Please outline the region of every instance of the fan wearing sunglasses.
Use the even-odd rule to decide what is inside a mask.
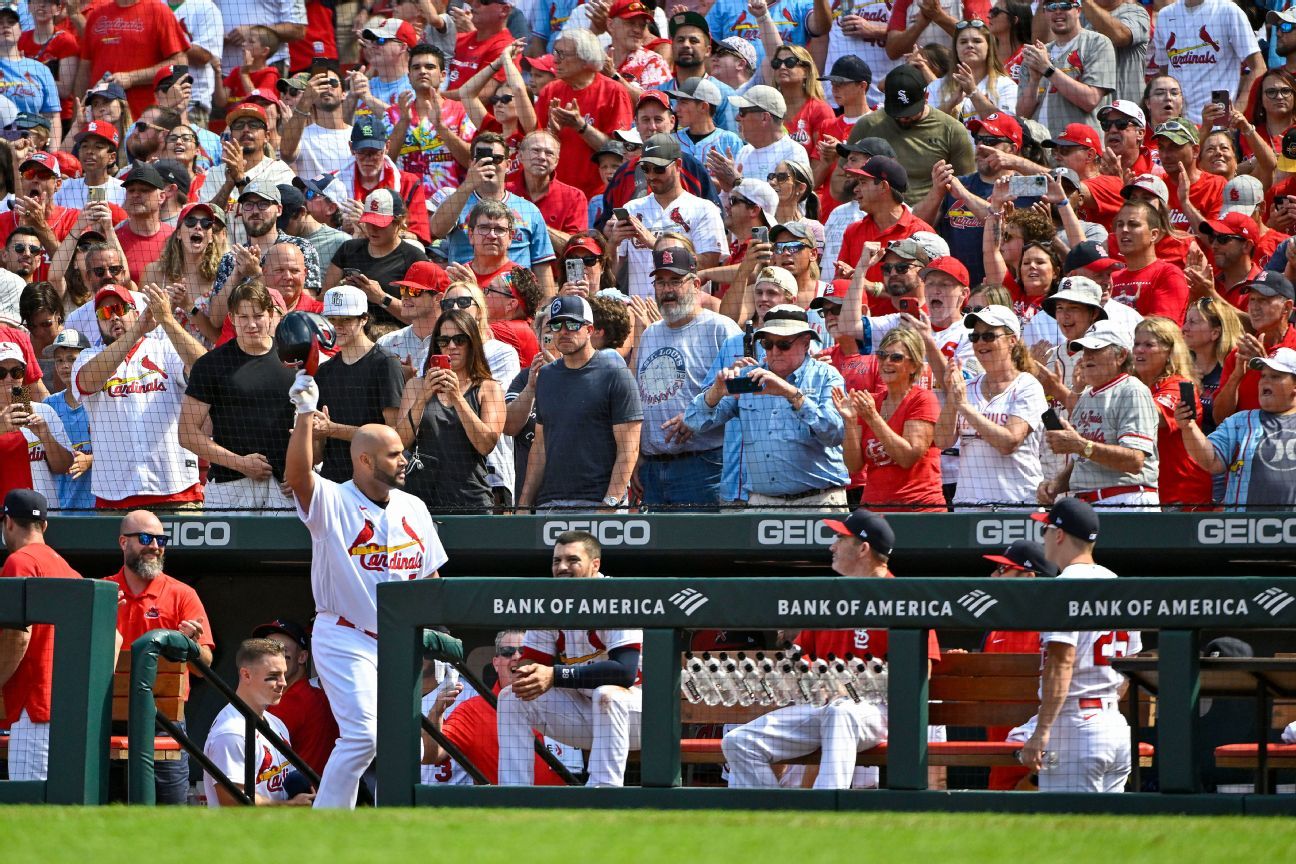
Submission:
[[[535,107],[517,59],[526,48],[526,39],[520,39],[506,45],[499,57],[488,63],[484,63],[465,81],[462,77],[458,93],[468,119],[477,129],[481,129],[492,119],[499,124],[502,137],[513,146],[525,135],[537,128]],[[455,158],[461,165],[471,165],[469,146],[466,142],[463,151]],[[456,53],[454,66],[458,67],[466,59]],[[498,83],[494,77],[502,69],[505,79]],[[414,80],[416,94],[420,93],[418,80]]]
[[[816,361],[810,354],[811,343],[818,340],[804,309],[787,303],[772,307],[754,333],[766,355],[759,365],[753,357],[742,357],[730,367],[721,367],[708,388],[696,395],[685,413],[684,422],[695,434],[720,428],[733,419],[739,424],[747,503],[753,507],[784,508],[788,506],[845,509],[847,502],[846,487],[849,477],[843,455],[843,419],[833,400],[833,392],[844,389],[844,379],[832,365]]]
[[[1091,126],[1097,126],[1096,110],[1115,89],[1117,82],[1117,69],[1115,49],[1111,40],[1097,30],[1081,28],[1081,0],[1046,0],[1037,14],[1047,22],[1051,39],[1045,46],[1038,41],[1022,47],[1023,66],[1016,113],[1019,118],[1044,117],[1051,136],[1061,135],[1068,123],[1081,122]]]
[[[37,231],[42,246],[52,255],[75,226],[79,215],[78,211],[55,204],[53,200],[63,181],[63,174],[57,159],[50,153],[40,151],[28,155],[18,166],[18,188],[11,210],[0,215],[0,242],[5,241],[16,226],[23,223]]]
[[[531,323],[538,305],[545,299],[532,270],[514,265],[505,269],[489,282],[483,290],[491,322],[490,327],[496,337],[517,350],[523,370],[528,369],[532,360],[541,349]]]

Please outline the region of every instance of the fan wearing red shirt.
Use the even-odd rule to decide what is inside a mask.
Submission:
[[[1201,171],[1197,164],[1200,147],[1197,127],[1187,120],[1175,119],[1164,122],[1155,129],[1154,138],[1166,176],[1171,214],[1171,228],[1182,231],[1190,229],[1189,221],[1180,202],[1180,187],[1185,181],[1188,185],[1188,197],[1194,209],[1208,219],[1220,213],[1226,181],[1223,177]]]
[[[1279,347],[1296,348],[1296,328],[1289,323],[1296,297],[1296,289],[1283,274],[1272,271],[1263,271],[1250,283],[1247,313],[1253,333],[1242,334],[1235,347],[1224,360],[1221,372],[1221,382],[1213,403],[1213,416],[1218,424],[1236,411],[1260,409],[1259,394],[1260,371],[1249,367],[1253,358],[1274,356]]]
[[[252,638],[267,638],[283,646],[286,663],[286,688],[280,701],[266,710],[284,722],[289,733],[292,748],[317,774],[321,774],[339,736],[339,731],[327,697],[318,680],[308,678],[309,639],[305,628],[294,620],[278,618],[253,630]]]
[[[54,196],[62,182],[63,176],[59,161],[49,152],[35,151],[19,164],[19,191],[10,210],[0,214],[0,246],[6,244],[9,236],[17,225],[22,224],[35,230],[48,255],[52,256],[77,222],[81,211],[54,204]]]
[[[730,771],[729,788],[778,787],[772,764],[821,749],[820,766],[814,789],[846,789],[852,786],[858,752],[872,748],[887,738],[887,714],[868,699],[858,702],[840,695],[824,706],[800,704],[777,709],[727,733],[721,743]],[[892,578],[888,566],[895,540],[891,527],[880,514],[857,508],[845,521],[825,520],[823,524],[838,535],[831,548],[833,572],[848,578]],[[806,656],[826,659],[828,655],[885,658],[888,650],[888,632],[880,629],[802,631],[795,640]],[[940,661],[940,651],[934,631],[928,631],[928,661]]]
[[[904,204],[902,194],[908,189],[908,175],[906,169],[895,159],[885,156],[873,156],[860,169],[848,168],[845,173],[864,178],[855,189],[855,202],[865,214],[864,218],[846,228],[838,255],[838,261],[854,267],[859,263],[866,242],[877,242],[885,247],[887,243],[907,238],[920,231],[935,232],[930,225],[918,217]],[[876,264],[866,275],[870,281],[881,281],[881,268]]]
[[[1111,298],[1135,308],[1142,316],[1161,315],[1182,326],[1189,297],[1187,281],[1182,268],[1157,258],[1157,244],[1168,232],[1161,210],[1147,201],[1130,200],[1120,209],[1113,224],[1116,243],[1127,265],[1126,269],[1113,272],[1111,279]]]
[[[564,247],[570,235],[588,230],[589,198],[582,190],[556,179],[555,175],[561,156],[559,139],[546,129],[539,129],[523,137],[519,150],[522,176],[506,181],[506,190],[534,203],[544,219],[555,250]]]
[[[486,283],[478,282],[485,296],[492,331],[496,338],[517,349],[522,368],[527,369],[540,350],[539,343],[533,328],[533,319],[537,306],[545,297],[531,270],[512,264]]]
[[[28,8],[35,26],[32,30],[23,31],[16,45],[23,56],[46,65],[55,79],[74,83],[78,69],[80,46],[76,31],[65,14],[60,20],[54,20],[56,14],[62,11],[59,5],[48,3],[29,3]],[[70,95],[60,100],[61,110],[60,114],[65,124],[71,120],[75,99]]]
[[[54,625],[34,624],[25,629],[0,629],[0,684],[3,688],[4,720],[10,731],[8,747],[8,780],[46,781],[49,744],[49,725],[51,717]],[[45,544],[47,502],[43,495],[30,489],[15,489],[5,494],[3,510],[3,538],[8,555],[0,572],[0,578],[82,578],[58,553]]]
[[[514,41],[514,37],[505,25],[514,7],[506,0],[484,3],[479,1],[466,4],[475,30],[457,35],[455,53],[449,63],[446,98],[459,100],[459,89],[484,67],[500,58],[505,48]],[[543,122],[538,128],[544,128]]]
[[[537,98],[537,128],[547,128],[552,116],[559,129],[561,158],[556,171],[557,179],[579,189],[588,196],[603,187],[597,164],[591,159],[613,131],[631,127],[633,120],[633,106],[625,86],[600,73],[605,57],[597,38],[590,31],[576,30],[559,36],[553,51],[558,78],[546,85]]]
[[[145,0],[113,0],[94,5],[86,15],[81,47],[81,62],[72,92],[78,94],[86,92],[91,84],[100,82],[106,73],[126,90],[132,115],[137,117],[154,102],[152,84],[154,75],[163,66],[186,63],[185,53],[190,44],[181,25],[167,4]]]

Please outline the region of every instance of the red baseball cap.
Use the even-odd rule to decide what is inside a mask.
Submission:
[[[1053,148],[1068,146],[1084,146],[1100,154],[1103,150],[1102,140],[1098,132],[1088,125],[1081,123],[1067,124],[1061,136],[1043,141],[1043,146]]]
[[[1019,123],[1010,115],[996,112],[981,118],[974,119],[968,123],[968,129],[974,135],[982,132],[991,136],[1008,139],[1019,149],[1023,146],[1023,131]]]
[[[155,74],[153,78],[153,91],[159,90],[164,81],[177,75],[177,66],[173,65],[168,65],[160,68]],[[182,67],[187,70],[188,66]],[[191,74],[186,71],[184,74]]]
[[[949,256],[941,256],[933,260],[920,271],[920,277],[924,277],[930,273],[935,272],[943,273],[955,279],[962,287],[970,287],[970,275],[965,265],[955,257]]]
[[[564,259],[571,257],[572,253],[576,251],[585,251],[597,257],[601,257],[603,253],[594,239],[588,236],[584,236],[573,239],[569,242],[565,248],[563,254]]]
[[[652,19],[653,14],[641,0],[617,0],[612,5],[608,13],[608,18],[627,20],[638,18]]]
[[[102,302],[108,299],[116,299],[131,307],[135,306],[135,299],[125,287],[118,285],[108,285],[98,290],[95,295],[94,302],[96,307]]]
[[[83,175],[82,166],[80,160],[75,156],[67,151],[55,151],[55,158],[59,163],[63,176],[69,178],[78,178]]]
[[[74,143],[79,144],[86,138],[90,136],[96,136],[108,141],[115,149],[120,147],[120,138],[119,133],[115,125],[99,120],[91,120],[85,124],[82,131],[78,133]]]
[[[808,306],[809,310],[820,309],[829,304],[839,306],[843,304],[850,284],[850,280],[833,280],[829,290],[824,294],[813,299]]]
[[[669,111],[671,107],[669,97],[660,90],[645,90],[636,102],[635,107],[636,112],[644,102],[649,100],[656,101]]]
[[[19,166],[19,171],[23,170],[30,165],[34,165],[45,168],[50,171],[56,176],[61,177],[63,176],[60,164],[56,157],[51,153],[44,151],[35,151],[26,157]]]
[[[268,117],[263,106],[249,101],[244,101],[237,105],[226,114],[226,121],[227,127],[232,125],[237,120],[244,117],[248,117],[259,120],[268,125]]]
[[[366,26],[362,31],[362,35],[368,35],[376,39],[396,39],[412,49],[418,44],[419,38],[417,33],[408,21],[392,17],[394,18],[379,18],[373,23]]]
[[[251,92],[247,98],[249,100],[256,99],[263,100],[265,104],[270,105],[281,106],[282,104],[276,91],[269,88],[257,88]],[[252,103],[256,105],[261,103]]]
[[[395,286],[403,286],[416,290],[437,293],[443,293],[448,289],[450,282],[447,271],[442,267],[434,262],[428,261],[420,261],[412,264],[406,272],[404,279],[389,283]]]
[[[556,74],[556,65],[555,60],[552,54],[546,54],[539,57],[526,57],[522,58],[522,62],[537,70],[551,74]]]
[[[1214,220],[1207,220],[1201,223],[1199,229],[1202,234],[1211,237],[1218,235],[1227,235],[1240,236],[1254,244],[1257,240],[1258,229],[1253,219],[1240,213],[1235,212]]]

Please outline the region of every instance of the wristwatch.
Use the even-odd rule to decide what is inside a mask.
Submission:
[[[380,305],[384,308],[389,308],[392,303],[394,298],[390,295],[385,295],[380,302]]]
[[[1051,78],[1057,72],[1057,68],[1051,64],[1042,74],[1044,78]]]
[[[622,506],[625,502],[624,497],[608,496],[603,499],[603,505],[610,508]]]
[[[1083,457],[1087,460],[1091,459],[1096,444],[1092,441],[1087,441],[1083,449]]]
[[[245,176],[233,182],[237,188],[242,189],[247,186],[250,182],[250,178]]]

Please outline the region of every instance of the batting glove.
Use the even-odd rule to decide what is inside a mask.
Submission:
[[[295,380],[289,392],[290,400],[295,407],[297,414],[311,414],[317,410],[319,398],[319,389],[312,376],[303,370],[297,372]]]

